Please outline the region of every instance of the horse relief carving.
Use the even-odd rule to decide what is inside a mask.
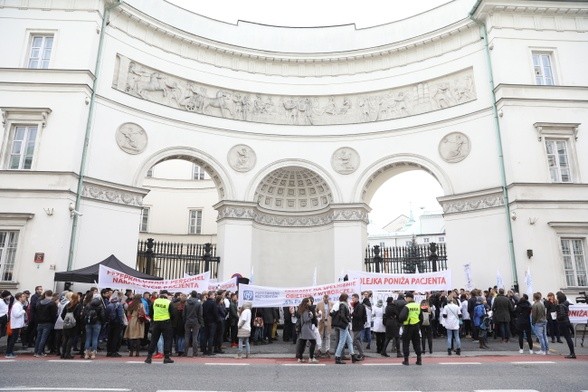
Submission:
[[[204,115],[242,121],[300,126],[350,124],[390,120],[447,108],[475,100],[476,96],[472,67],[451,74],[409,85],[396,87],[384,90],[350,95],[329,96],[282,96],[234,90],[216,87],[181,78],[140,64],[121,55],[117,55],[118,68],[115,72],[114,88],[144,100],[161,104],[178,109]]]

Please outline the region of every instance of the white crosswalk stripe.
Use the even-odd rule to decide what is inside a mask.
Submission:
[[[480,365],[483,363],[479,362],[440,362],[439,365]]]

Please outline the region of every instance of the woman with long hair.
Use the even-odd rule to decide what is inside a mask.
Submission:
[[[133,356],[133,353],[137,358],[139,355],[140,347],[140,343],[144,336],[145,320],[145,315],[146,315],[142,300],[141,294],[135,294],[126,311],[126,316],[128,319],[128,325],[124,333],[124,338],[129,341],[129,356]]]
[[[310,341],[310,346],[309,350],[310,362],[313,363],[318,362],[314,355],[316,344],[316,339],[313,330],[313,314],[310,307],[311,305],[309,298],[304,298],[298,308],[298,312],[300,319],[300,331],[297,348],[296,356],[299,362],[303,362],[303,355],[306,347],[307,341]]]
[[[82,311],[83,307],[80,301],[80,296],[76,293],[72,293],[69,302],[62,311],[61,316],[62,320],[64,320],[63,327],[63,340],[61,352],[61,359],[71,359],[75,358],[71,354],[72,342],[80,336],[81,325],[82,321]],[[71,313],[75,321],[75,325],[68,327],[73,323],[66,323],[65,320],[68,313]]]

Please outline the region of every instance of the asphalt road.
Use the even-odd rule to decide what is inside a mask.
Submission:
[[[49,358],[11,361],[0,360],[0,391],[29,392],[61,391],[74,392],[111,392],[216,391],[319,391],[330,392],[353,391],[506,391],[573,392],[588,391],[588,361],[534,356],[520,356],[498,357],[489,356],[473,358],[425,358],[423,366],[416,366],[412,358],[410,367],[403,366],[396,360],[381,360],[369,359],[358,364],[334,365],[332,361],[324,361],[319,364],[299,364],[291,359],[274,359],[262,358],[243,360],[224,358],[181,358],[173,364],[163,365],[160,360],[150,365],[144,364],[140,358],[103,359],[92,361],[61,361]]]

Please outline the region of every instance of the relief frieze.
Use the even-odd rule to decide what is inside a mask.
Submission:
[[[413,84],[372,92],[348,95],[326,96],[295,96],[254,93],[217,87],[175,76],[139,63],[118,54],[113,83],[114,89],[141,99],[185,111],[221,118],[243,121],[273,124],[306,126],[319,125],[335,125],[365,123],[395,119],[448,108],[475,100],[476,94],[474,83],[473,68],[467,68],[451,74]]]

